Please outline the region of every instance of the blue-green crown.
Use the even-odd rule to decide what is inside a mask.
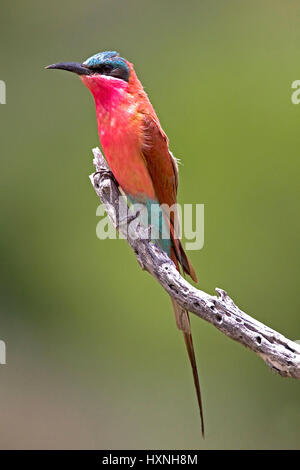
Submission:
[[[130,71],[125,59],[119,56],[118,52],[114,51],[104,51],[96,54],[88,58],[83,64],[97,73],[110,76],[124,80],[128,82],[130,73]]]

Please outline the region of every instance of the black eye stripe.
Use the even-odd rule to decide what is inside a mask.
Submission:
[[[108,64],[104,63],[105,64],[94,64],[88,67],[91,69],[92,73],[106,75],[121,79],[128,82],[129,80],[129,72],[128,68],[120,67],[119,64],[107,63]]]
[[[94,71],[100,73],[108,73],[112,71],[113,67],[113,65],[107,64],[100,64],[102,65],[98,65],[91,67],[90,68]]]

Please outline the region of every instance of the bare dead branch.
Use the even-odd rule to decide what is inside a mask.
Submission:
[[[210,295],[194,287],[184,279],[176,269],[174,264],[165,253],[139,230],[135,232],[129,229],[130,222],[128,218],[122,220],[119,213],[119,200],[121,193],[105,159],[98,148],[93,149],[96,172],[90,176],[91,182],[114,226],[128,242],[133,250],[142,269],[148,271],[175,300],[184,308],[212,324],[225,335],[250,349],[259,355],[271,369],[284,377],[289,377],[300,379],[300,345],[286,338],[281,334],[273,330],[240,310],[224,290],[216,288],[217,296]]]

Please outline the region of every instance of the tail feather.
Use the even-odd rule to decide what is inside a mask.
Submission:
[[[194,382],[195,386],[201,421],[201,427],[202,437],[204,438],[205,436],[204,423],[203,408],[201,394],[199,379],[197,368],[196,360],[194,350],[192,337],[191,333],[189,333],[183,332],[184,338],[190,361],[192,369]]]
[[[203,409],[201,395],[199,379],[196,361],[192,337],[190,324],[189,315],[188,311],[182,308],[175,300],[171,298],[172,303],[175,315],[176,323],[178,328],[182,331],[192,370],[193,376],[196,392],[200,415],[201,423],[201,428],[203,439],[204,437],[204,422]]]
[[[189,312],[183,308],[171,297],[171,299],[175,315],[175,318],[177,326],[183,333],[184,339],[190,362],[192,370],[193,376],[196,392],[200,415],[201,423],[201,428],[203,439],[204,437],[204,421],[203,410],[200,387],[199,379],[195,355],[191,331],[190,321],[189,316]],[[179,266],[177,256],[177,252],[176,254],[172,249],[171,253],[171,257],[176,266],[179,272]],[[187,260],[187,258],[180,244],[180,247],[184,254]]]

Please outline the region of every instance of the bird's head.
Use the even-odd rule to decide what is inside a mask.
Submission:
[[[106,51],[95,54],[87,59],[82,63],[72,62],[65,62],[49,65],[46,69],[57,69],[69,71],[79,75],[84,84],[90,89],[95,96],[99,92],[104,89],[118,89],[127,88],[131,77],[134,73],[132,65],[125,59],[119,56],[118,52],[112,51]]]

